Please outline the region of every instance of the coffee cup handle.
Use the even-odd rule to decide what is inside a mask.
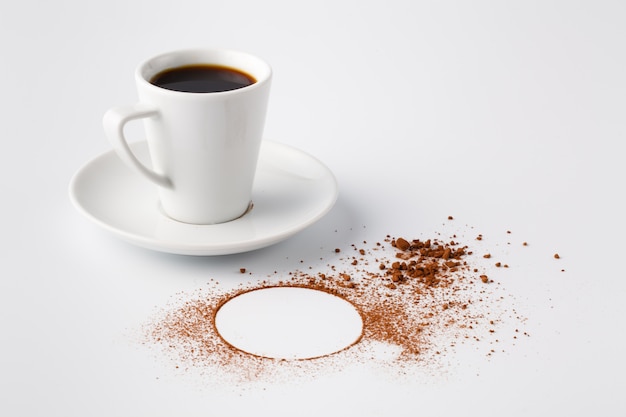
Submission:
[[[108,110],[103,117],[103,124],[106,135],[119,157],[130,167],[136,170],[151,181],[162,187],[169,188],[173,188],[171,180],[167,177],[159,174],[148,168],[139,161],[130,148],[124,134],[124,126],[132,120],[157,116],[159,112],[157,108],[151,105],[144,103],[138,103],[133,105],[116,107]]]

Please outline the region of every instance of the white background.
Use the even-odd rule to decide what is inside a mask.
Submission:
[[[625,223],[623,141],[626,134],[626,5],[621,1],[210,1],[3,1],[0,7],[0,193],[0,416],[259,415],[510,415],[624,416],[623,396],[626,365],[623,353],[626,283],[623,261]],[[286,386],[268,383],[257,389],[224,385],[210,391],[135,347],[125,335],[181,291],[193,291],[212,278],[231,284],[300,267],[300,259],[313,267],[334,248],[365,240],[378,241],[388,234],[419,237],[441,229],[449,214],[467,239],[481,232],[505,255],[512,268],[495,276],[517,302],[531,337],[488,360],[481,352],[452,358],[444,378],[416,372],[409,383],[395,384],[365,368],[344,374],[324,374]],[[286,242],[252,253],[214,258],[197,258],[156,253],[120,241],[80,216],[68,200],[68,185],[74,173],[88,160],[110,149],[101,128],[101,117],[109,106],[135,102],[134,67],[148,57],[172,49],[203,46],[241,49],[264,57],[275,69],[265,136],[304,150],[327,164],[340,183],[340,197],[334,209],[322,220]],[[530,243],[526,251],[506,249],[507,241]],[[251,277],[239,274],[242,265],[257,273]]]

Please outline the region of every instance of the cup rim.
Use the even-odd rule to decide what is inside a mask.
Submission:
[[[180,49],[159,54],[146,60],[135,69],[135,79],[138,84],[142,84],[146,87],[166,94],[204,97],[209,96],[219,96],[236,94],[253,89],[259,88],[270,80],[272,76],[272,68],[266,61],[255,55],[242,51],[231,49],[201,48],[193,48],[189,49]],[[233,68],[251,75],[256,81],[249,85],[238,89],[216,92],[189,92],[170,90],[151,83],[150,78],[165,70],[195,64],[205,64],[216,65]]]

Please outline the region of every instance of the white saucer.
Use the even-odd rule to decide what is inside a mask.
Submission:
[[[169,218],[160,210],[156,187],[126,167],[112,150],[92,160],[77,172],[70,184],[70,198],[77,209],[90,220],[121,238],[136,245],[163,252],[190,255],[221,255],[245,252],[269,246],[290,237],[320,219],[333,207],[338,195],[337,181],[331,171],[317,159],[297,149],[272,141],[264,140],[261,149],[252,197],[253,208],[239,219],[216,225],[194,225],[178,222]],[[149,160],[146,142],[139,142],[132,145],[133,150],[140,160]]]

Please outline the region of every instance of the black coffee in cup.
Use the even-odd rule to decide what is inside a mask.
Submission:
[[[253,77],[243,72],[233,68],[223,66],[204,64],[197,64],[167,69],[157,74],[150,79],[150,83],[159,87],[175,91],[195,93],[208,93],[228,91],[245,87],[255,83],[256,81]]]

